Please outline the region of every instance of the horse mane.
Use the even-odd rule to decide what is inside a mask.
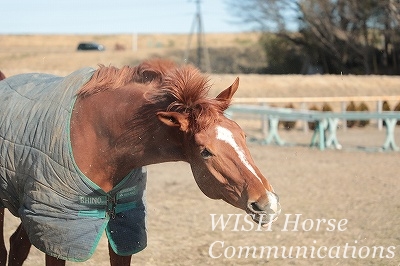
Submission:
[[[2,80],[6,78],[6,77],[2,71],[0,71],[0,80]]]
[[[187,65],[179,66],[170,61],[159,59],[153,59],[142,63],[135,67],[125,66],[120,69],[110,66],[109,68],[102,65],[97,69],[92,77],[77,93],[78,97],[86,97],[99,92],[111,89],[115,90],[130,83],[149,84],[145,97],[148,102],[144,105],[140,111],[143,115],[143,119],[146,119],[158,111],[171,111],[183,113],[187,113],[189,118],[189,131],[195,133],[204,128],[218,118],[229,105],[230,101],[223,99],[208,98],[208,94],[211,87],[209,83],[209,78],[192,65]],[[146,121],[142,121],[138,123],[146,123]]]
[[[111,89],[112,90],[117,89],[131,82],[144,83],[161,82],[161,78],[167,71],[176,65],[171,61],[159,59],[154,59],[145,61],[137,66],[133,67],[129,66],[124,66],[120,69],[113,66],[107,67],[101,64],[100,64],[98,69],[96,70],[90,80],[77,92],[77,96],[84,97],[103,91]]]

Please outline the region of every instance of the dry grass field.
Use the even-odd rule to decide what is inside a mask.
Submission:
[[[85,66],[91,66],[95,67],[99,64],[112,65],[119,67],[128,64],[136,64],[144,59],[157,56],[159,57],[172,52],[176,52],[181,55],[172,59],[178,61],[182,61],[187,47],[189,36],[184,34],[180,35],[149,35],[141,34],[136,36],[130,35],[18,35],[11,36],[9,35],[0,35],[0,69],[8,75],[13,75],[21,72],[38,71],[44,71],[62,75],[66,74],[78,68]],[[257,33],[245,33],[241,34],[208,34],[206,41],[209,47],[218,48],[234,46],[246,47],[257,43],[258,37]],[[92,41],[102,44],[106,47],[106,51],[102,52],[77,52],[76,49],[79,42],[87,42]],[[192,36],[191,48],[195,48],[196,40],[196,36]],[[124,50],[115,50],[116,45],[124,48]]]
[[[305,133],[300,130],[287,131],[281,130],[282,137],[287,141],[298,144],[284,147],[249,144],[253,157],[261,171],[267,176],[279,195],[283,210],[280,217],[270,230],[259,230],[239,219],[237,228],[232,220],[224,230],[219,226],[213,229],[212,214],[228,218],[231,213],[239,216],[242,212],[220,201],[211,200],[205,197],[196,186],[188,165],[184,163],[171,163],[149,166],[147,197],[148,201],[148,248],[133,257],[133,265],[344,265],[400,265],[400,152],[370,152],[356,147],[363,146],[378,147],[383,144],[386,132],[377,130],[374,124],[366,128],[355,128],[337,132],[341,144],[353,149],[319,151],[308,147],[312,132]],[[120,66],[155,56],[162,56],[170,50],[185,50],[187,35],[138,35],[138,51],[132,51],[132,36],[0,36],[0,68],[7,76],[29,72],[46,72],[65,75],[80,67],[100,64]],[[301,76],[239,75],[241,82],[237,97],[345,96],[384,95],[400,95],[400,76],[341,76],[323,75]],[[245,45],[256,45],[257,34],[207,35],[207,44],[224,46]],[[80,265],[108,265],[107,240],[103,238],[93,257]],[[215,85],[210,93],[215,94],[232,83],[236,75],[218,75],[210,74],[211,82]],[[75,52],[78,41],[93,41],[104,44],[108,49],[103,52]],[[240,118],[239,123],[250,136],[260,134],[258,122]],[[44,255],[33,247],[26,265],[43,265]],[[6,234],[8,238],[19,222],[7,213],[6,222]],[[126,47],[126,51],[116,51],[112,48],[118,43]],[[396,140],[400,141],[400,128],[396,127]],[[79,265],[68,261],[67,265]],[[268,247],[273,250],[268,254]],[[389,102],[393,106],[397,102]]]

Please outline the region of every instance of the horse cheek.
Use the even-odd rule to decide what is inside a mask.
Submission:
[[[221,199],[221,194],[219,190],[218,191],[219,186],[218,184],[219,182],[213,177],[209,177],[213,175],[207,170],[205,170],[204,166],[202,167],[196,166],[195,164],[191,164],[191,169],[195,180],[200,190],[208,197],[212,199]]]

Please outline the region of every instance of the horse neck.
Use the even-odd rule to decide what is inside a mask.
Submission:
[[[133,169],[147,165],[171,161],[177,161],[186,160],[183,153],[182,140],[183,136],[163,126],[156,117],[156,110],[149,109],[143,113],[143,106],[147,106],[147,102],[144,96],[145,88],[122,88],[117,91],[106,91],[82,98],[77,99],[71,119],[71,142],[75,159],[82,172],[105,190],[109,190],[118,183]]]

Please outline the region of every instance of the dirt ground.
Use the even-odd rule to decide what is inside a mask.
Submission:
[[[399,164],[400,154],[396,152],[369,152],[358,147],[365,146],[378,147],[383,143],[384,133],[372,126],[364,129],[352,129],[345,132],[339,132],[339,140],[348,147],[342,150],[331,150],[321,151],[307,146],[311,137],[311,132],[305,133],[299,130],[288,132],[282,131],[282,138],[295,145],[280,147],[274,145],[266,146],[249,143],[252,154],[258,166],[269,179],[279,196],[283,211],[279,218],[270,229],[259,230],[255,225],[253,229],[241,218],[237,228],[233,219],[223,231],[220,224],[213,229],[212,213],[227,220],[230,214],[238,215],[243,213],[221,201],[210,200],[201,193],[193,179],[189,166],[184,163],[171,163],[149,166],[147,197],[148,201],[148,247],[133,257],[133,265],[265,265],[372,265],[400,265],[400,207]],[[67,263],[67,265],[108,265],[108,256],[106,240],[104,236],[93,257],[85,263]],[[44,255],[33,247],[26,265],[44,265]],[[7,213],[6,226],[8,236],[17,225],[18,221]],[[278,253],[271,252],[269,258],[266,251],[261,255],[261,251],[264,246],[274,246],[278,248]],[[297,256],[295,248],[300,246],[307,246],[306,260],[301,253]],[[330,220],[331,224],[323,224],[317,228],[318,219]],[[242,247],[252,247],[251,253],[240,252]],[[289,258],[289,248],[293,247],[292,258]],[[311,252],[315,250],[313,258]],[[375,252],[376,247],[381,247]],[[396,137],[400,137],[398,131]]]
[[[379,148],[385,140],[385,131],[378,131],[374,124],[366,128],[356,128],[345,131],[338,129],[338,138],[344,149],[320,151],[309,147],[312,132],[303,132],[300,128],[293,131],[280,130],[281,137],[289,144],[283,147],[272,145],[264,146],[249,141],[249,147],[258,166],[269,179],[279,196],[282,207],[282,214],[269,230],[250,226],[244,219],[244,213],[220,201],[211,200],[202,194],[193,180],[189,165],[182,163],[171,163],[149,166],[147,195],[148,203],[148,247],[133,257],[132,265],[342,265],[400,265],[400,152],[380,152]],[[241,85],[236,97],[350,96],[383,95],[400,95],[400,77],[376,76],[361,77],[351,76],[284,76],[240,75]],[[126,62],[124,58],[137,56],[131,52],[81,53],[44,49],[40,52],[9,50],[4,44],[0,48],[0,68],[8,76],[24,72],[46,72],[64,75],[83,65],[94,65],[98,63],[120,65]],[[67,263],[67,265],[109,265],[106,240],[104,236],[93,257],[85,263]],[[259,122],[243,118],[238,120],[250,138],[261,136]],[[237,75],[212,75],[212,81],[218,89],[229,86]],[[44,255],[33,247],[26,265],[44,265]],[[6,212],[6,240],[18,224],[18,220]],[[212,217],[231,218],[223,231],[220,224],[213,224]],[[400,128],[396,127],[395,139],[400,146]],[[10,39],[2,35],[3,40]]]

